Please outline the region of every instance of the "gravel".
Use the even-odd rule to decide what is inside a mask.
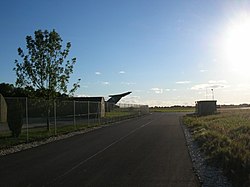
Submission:
[[[186,126],[182,124],[183,131],[185,136],[187,145],[191,159],[192,159],[194,172],[195,172],[200,182],[202,187],[227,187],[231,187],[233,186],[227,177],[223,175],[223,171],[219,168],[212,166],[207,163],[205,155],[202,153],[198,145],[193,139],[191,134],[189,130]]]

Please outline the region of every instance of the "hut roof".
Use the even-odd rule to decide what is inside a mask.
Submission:
[[[73,100],[78,101],[87,101],[96,102],[100,102],[104,101],[104,97],[74,97]]]

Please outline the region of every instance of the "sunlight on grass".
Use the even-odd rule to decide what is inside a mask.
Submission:
[[[203,151],[205,152],[209,159],[211,161],[218,166],[222,167],[227,174],[237,183],[241,181],[245,181],[249,180],[250,160],[250,110],[233,110],[229,111],[223,111],[218,114],[204,117],[188,116],[184,116],[184,124],[190,129],[192,134],[195,141],[197,141]]]

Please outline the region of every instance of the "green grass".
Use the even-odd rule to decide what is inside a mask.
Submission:
[[[150,108],[150,112],[195,112],[195,108],[193,107],[158,107],[154,108]]]
[[[47,127],[36,128],[32,128],[28,129],[28,142],[31,142],[44,140],[50,137],[51,137],[72,132],[100,126],[107,123],[111,123],[122,120],[137,116],[139,112],[133,111],[127,111],[115,110],[111,112],[107,112],[104,118],[100,119],[100,122],[98,119],[94,124],[93,122],[89,123],[77,124],[77,126],[71,125],[61,126],[57,125],[56,133],[52,124],[49,132],[46,128]],[[0,150],[2,149],[9,148],[16,145],[24,143],[27,143],[27,133],[26,129],[22,129],[21,135],[17,138],[15,138],[11,137],[11,133],[10,131],[4,132],[0,132]]]
[[[114,118],[119,117],[130,116],[135,114],[135,112],[125,111],[114,111],[110,112],[106,112],[105,117],[106,118]]]
[[[204,117],[188,116],[184,116],[184,123],[191,131],[193,135],[194,140],[197,141],[201,148],[207,156],[209,161],[214,164],[223,168],[225,172],[232,180],[235,186],[240,186],[247,182],[250,182],[250,115],[250,110],[234,110],[230,111],[222,111],[218,114]]]
[[[76,127],[72,125],[62,126],[58,126],[55,132],[55,128],[53,127],[50,128],[50,131],[49,131],[45,128],[47,127],[33,128],[28,129],[28,137],[26,129],[22,129],[21,135],[17,138],[12,137],[10,131],[4,132],[0,132],[0,149],[10,148],[11,147],[19,144],[26,143],[27,143],[27,136],[28,138],[28,142],[31,142],[44,140],[50,137],[56,136],[69,133],[71,132],[83,130],[88,128],[92,128],[101,125],[98,123],[93,123],[89,124],[85,124],[77,125]]]

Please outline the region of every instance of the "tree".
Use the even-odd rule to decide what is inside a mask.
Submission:
[[[25,97],[30,96],[34,94],[34,89],[32,87],[28,86],[24,87],[26,88],[16,87],[12,84],[4,83],[0,83],[0,93],[5,97]]]
[[[12,97],[14,93],[14,91],[15,89],[13,84],[3,83],[1,83],[0,86],[0,93],[5,97]]]
[[[23,124],[23,119],[24,111],[23,106],[20,101],[19,99],[12,99],[10,100],[6,100],[8,106],[7,109],[7,119],[9,128],[12,133],[12,137],[16,137],[17,139],[21,133],[22,128]]]
[[[25,54],[24,50],[18,47],[18,55],[21,57],[22,61],[15,60],[16,67],[14,68],[17,76],[16,85],[22,87],[32,86],[35,90],[39,90],[40,94],[39,95],[51,103],[56,97],[60,93],[64,94],[68,93],[68,85],[70,76],[73,72],[73,67],[76,62],[76,58],[72,58],[71,60],[66,60],[72,44],[68,41],[64,50],[62,44],[63,41],[58,33],[53,29],[50,33],[48,30],[42,31],[43,30],[38,30],[34,32],[34,39],[31,35],[26,37],[26,44],[27,54]],[[79,84],[80,78],[77,83],[73,84],[73,88],[69,92],[70,96],[80,87]],[[49,131],[49,123],[50,107],[48,104],[47,111],[47,127]]]

